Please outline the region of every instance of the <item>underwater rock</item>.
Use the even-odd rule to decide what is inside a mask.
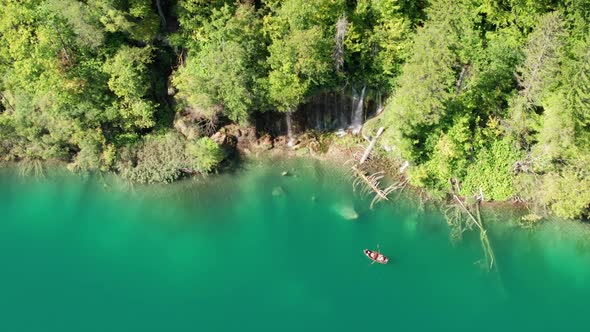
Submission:
[[[336,208],[336,212],[342,217],[347,220],[354,220],[358,219],[359,216],[354,207],[350,206],[340,206]]]
[[[336,134],[337,138],[338,136],[339,138],[347,135],[347,133],[348,132],[344,131],[344,129],[338,129],[335,134]]]
[[[278,186],[279,187],[275,187],[272,192],[272,196],[276,196],[275,197],[284,195],[285,193],[282,187]]]

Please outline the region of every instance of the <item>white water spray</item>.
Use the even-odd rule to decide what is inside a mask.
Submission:
[[[353,112],[352,117],[352,122],[351,126],[353,134],[358,134],[361,129],[363,124],[364,108],[364,99],[366,90],[366,86],[363,86],[360,96],[354,87],[352,89],[353,96],[352,103],[352,108]]]
[[[291,110],[288,110],[285,115],[286,122],[287,128],[287,135],[288,139],[287,146],[292,147],[294,144],[293,132],[292,127],[292,114]]]

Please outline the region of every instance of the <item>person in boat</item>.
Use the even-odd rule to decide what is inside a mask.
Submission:
[[[378,260],[378,255],[377,253],[373,251],[373,252],[370,253],[370,257],[373,259]]]

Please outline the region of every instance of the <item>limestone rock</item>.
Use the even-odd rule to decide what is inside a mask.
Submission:
[[[347,205],[343,205],[345,206],[340,206],[336,207],[336,212],[343,218],[347,220],[353,220],[358,219],[359,216],[354,207]]]
[[[194,123],[189,119],[185,117],[179,117],[174,120],[174,128],[183,135],[189,140],[191,140],[201,135],[200,128]]]
[[[272,192],[272,196],[274,196],[276,197],[284,195],[285,193],[282,187],[278,186],[279,187],[275,187]]]
[[[270,135],[266,134],[267,135],[264,135],[258,139],[257,144],[258,148],[262,150],[269,150],[273,148],[273,143],[272,139]]]
[[[210,138],[215,142],[222,147],[228,156],[234,154],[237,148],[238,140],[234,135],[228,134],[224,127],[222,129],[211,136]]]

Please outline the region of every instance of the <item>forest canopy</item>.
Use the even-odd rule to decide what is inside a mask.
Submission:
[[[590,0],[175,0],[0,0],[0,160],[24,161],[64,160],[76,171],[111,170],[138,182],[167,182],[177,179],[183,171],[207,173],[224,158],[219,146],[207,137],[222,123],[248,124],[269,113],[296,113],[320,96],[340,95],[360,101],[357,105],[376,108],[364,126],[362,134],[372,136],[378,127],[385,127],[380,149],[388,158],[407,161],[409,182],[438,198],[452,191],[466,198],[481,194],[485,200],[518,200],[565,218],[588,218],[590,207]],[[313,116],[338,123],[327,107],[315,107]],[[203,126],[189,132],[178,129],[180,117]]]

